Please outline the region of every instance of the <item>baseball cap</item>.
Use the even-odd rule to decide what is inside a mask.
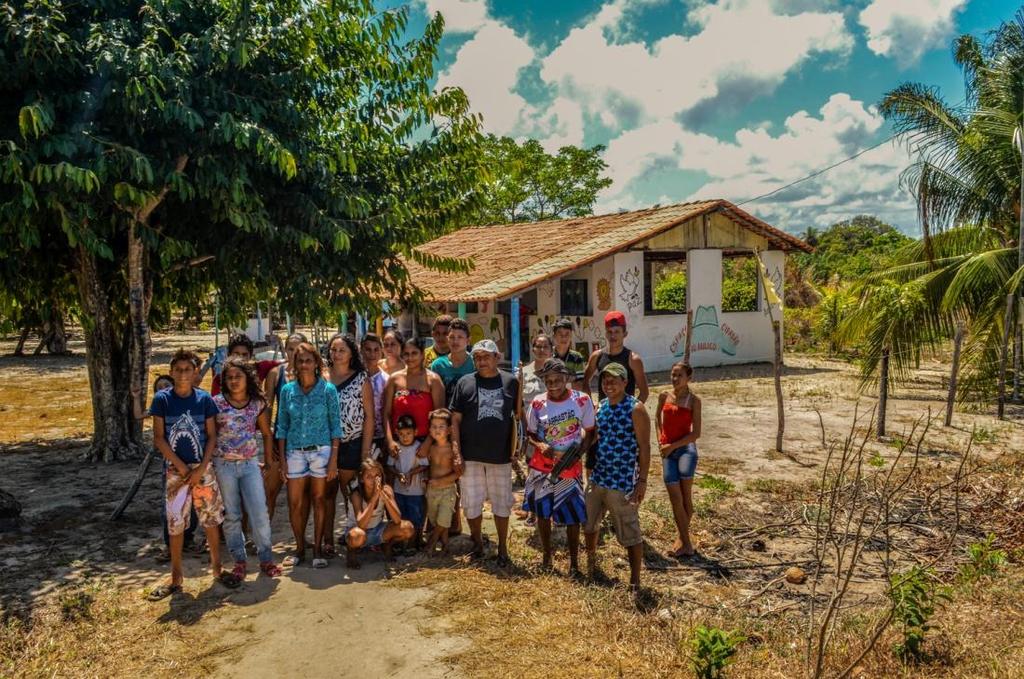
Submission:
[[[482,339],[472,346],[472,353],[483,352],[497,354],[499,353],[498,347],[494,341],[490,339]]]
[[[620,311],[609,311],[604,318],[604,323],[606,328],[616,327],[617,326],[625,328],[627,324],[625,315]]]
[[[562,360],[556,358],[552,358],[546,360],[542,367],[536,374],[539,377],[543,377],[550,374],[562,374],[570,377],[573,374],[566,366]]]
[[[626,368],[622,364],[615,362],[610,362],[601,369],[600,374],[602,376],[606,374],[622,379],[628,379]]]

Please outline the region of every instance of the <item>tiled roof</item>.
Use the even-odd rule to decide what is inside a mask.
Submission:
[[[450,274],[429,269],[413,261],[406,261],[412,283],[424,290],[429,301],[469,302],[502,298],[531,287],[544,280],[588,264],[660,233],[701,214],[719,210],[739,225],[767,238],[773,249],[812,251],[811,247],[799,239],[769,225],[725,200],[712,200],[686,203],[627,212],[554,221],[467,227],[419,246],[417,250],[435,256],[470,259],[474,266],[469,273]]]

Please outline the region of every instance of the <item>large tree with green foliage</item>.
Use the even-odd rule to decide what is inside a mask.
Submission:
[[[0,256],[32,263],[44,248],[54,270],[72,275],[85,329],[94,416],[93,455],[108,460],[136,450],[140,435],[129,405],[130,386],[146,389],[151,312],[166,314],[171,305],[196,304],[215,289],[226,317],[241,317],[250,301],[272,293],[280,309],[309,314],[371,308],[384,293],[391,298],[416,296],[399,255],[423,259],[411,247],[459,223],[476,208],[482,172],[478,123],[460,89],[432,90],[433,64],[444,23],[437,16],[419,37],[407,32],[407,9],[379,11],[370,0],[253,2],[224,0],[33,0],[0,4]],[[6,272],[13,278],[34,276],[28,266]],[[425,265],[454,266],[454,262],[432,259]]]
[[[538,141],[530,139],[520,144],[508,137],[489,135],[483,145],[489,176],[485,191],[485,201],[473,221],[480,224],[538,221],[591,215],[598,192],[612,184],[612,179],[602,176],[608,165],[600,157],[604,146],[585,148],[564,145],[556,154],[547,153]]]

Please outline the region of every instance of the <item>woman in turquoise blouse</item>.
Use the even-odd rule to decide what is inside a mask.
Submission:
[[[281,392],[276,436],[279,454],[286,461],[289,514],[296,545],[294,554],[285,559],[284,564],[294,566],[302,562],[306,553],[305,534],[312,500],[314,518],[313,568],[327,567],[327,561],[321,553],[322,537],[331,527],[325,526],[326,506],[326,486],[337,478],[337,457],[341,433],[338,393],[334,385],[323,377],[323,359],[314,347],[307,343],[301,343],[293,355],[291,369],[295,379],[284,386]]]

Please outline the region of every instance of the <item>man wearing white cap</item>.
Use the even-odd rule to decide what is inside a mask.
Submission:
[[[484,556],[482,536],[482,513],[484,501],[490,500],[498,536],[498,566],[503,567],[509,565],[507,546],[508,520],[513,503],[511,462],[512,458],[511,436],[514,416],[519,414],[518,379],[511,374],[498,369],[499,353],[494,340],[485,339],[476,343],[471,350],[476,372],[459,378],[451,397],[453,439],[459,442],[464,468],[461,484],[463,510],[469,524],[474,545],[473,558],[478,560]]]

